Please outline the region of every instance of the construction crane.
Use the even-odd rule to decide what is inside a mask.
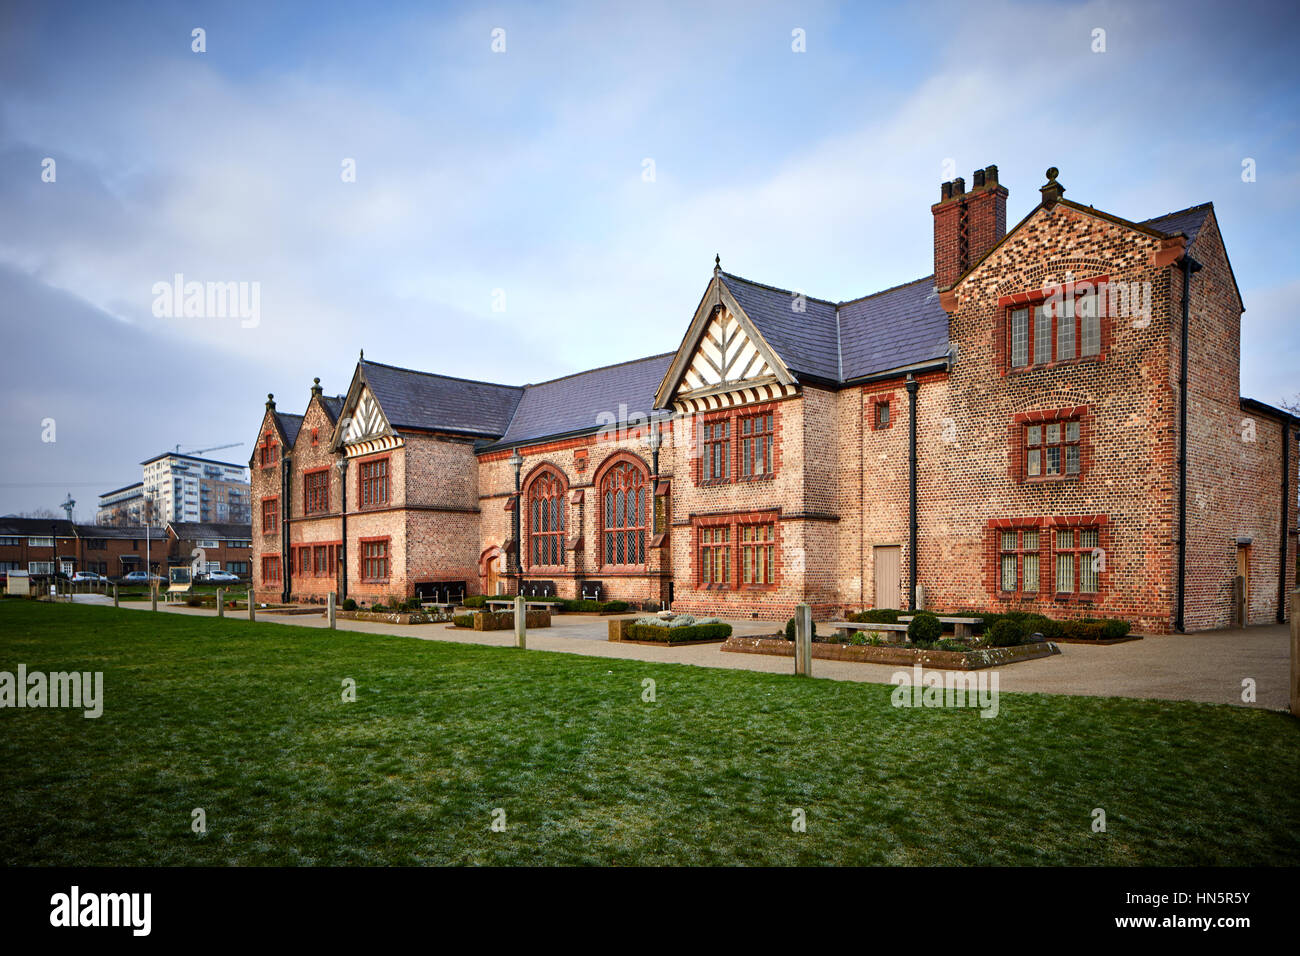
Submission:
[[[244,443],[231,443],[199,449],[186,453],[195,455],[229,448],[242,446]],[[180,455],[182,446],[178,443],[175,447],[175,453]]]

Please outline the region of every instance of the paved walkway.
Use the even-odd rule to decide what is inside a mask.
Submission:
[[[1109,646],[1061,644],[1062,654],[999,668],[1000,691],[1186,700],[1285,710],[1289,704],[1289,629],[1282,624],[1184,635],[1156,636]],[[793,658],[725,652],[716,644],[671,648],[607,642],[607,618],[587,615],[556,615],[550,628],[529,630],[527,641],[530,649],[583,655],[781,673],[793,672]],[[513,646],[514,631],[475,632],[443,624],[407,625],[338,620],[339,630],[498,646]],[[898,666],[819,660],[813,662],[814,677],[887,684]],[[324,614],[277,614],[260,610],[257,623],[274,623],[326,628]],[[778,626],[770,622],[730,620],[736,635],[772,634]],[[216,610],[160,605],[159,612],[213,617]],[[1254,679],[1257,702],[1247,705],[1241,699],[1243,679]],[[148,611],[148,602],[124,602],[122,607]],[[245,612],[226,612],[230,617],[243,620]]]

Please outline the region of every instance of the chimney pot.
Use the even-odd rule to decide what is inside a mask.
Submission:
[[[976,170],[973,175],[973,188],[982,188],[985,184],[985,174],[984,170]]]
[[[986,183],[990,185],[998,185],[998,167],[995,165],[989,165],[984,169]]]
[[[953,195],[959,197],[965,194],[965,180],[961,177],[957,177],[953,182]]]
[[[941,183],[941,202],[948,200],[952,198],[952,191],[953,185],[951,181]]]

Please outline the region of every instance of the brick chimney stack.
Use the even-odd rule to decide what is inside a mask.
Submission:
[[[999,185],[997,165],[974,171],[972,189],[967,193],[964,178],[941,184],[941,200],[932,206],[934,221],[934,272],[936,289],[946,291],[975,263],[1004,237],[1006,230],[1006,207],[1007,189]]]

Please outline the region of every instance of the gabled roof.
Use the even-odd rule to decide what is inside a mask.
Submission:
[[[730,273],[718,272],[717,276],[752,325],[790,371],[804,380],[815,379],[841,385],[872,375],[944,359],[949,355],[948,316],[941,306],[930,276],[846,302],[835,303],[760,283]],[[682,350],[696,347],[693,341],[683,341]]]
[[[371,390],[389,424],[395,429],[409,428],[433,431],[445,431],[495,438],[504,433],[523,393],[523,388],[428,373],[362,360],[358,363],[358,373]]]
[[[251,538],[251,523],[180,522],[170,522],[167,527],[179,540],[212,539],[234,539],[243,540]]]
[[[665,353],[658,355],[586,371],[541,383],[527,385],[506,430],[495,446],[509,446],[548,437],[592,431],[614,424],[622,410],[625,421],[637,415],[648,419],[653,410],[655,392],[675,353]]]
[[[755,282],[723,271],[719,276],[758,331],[791,371],[833,381],[839,381],[839,343],[836,318],[836,306],[829,301],[803,296],[798,293]]]

